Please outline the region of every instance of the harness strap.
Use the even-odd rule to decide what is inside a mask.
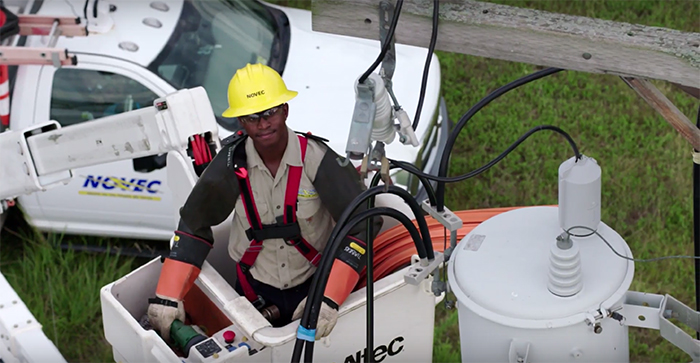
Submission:
[[[234,151],[233,156],[234,166],[247,219],[251,227],[246,233],[250,243],[237,266],[237,275],[246,298],[258,309],[264,307],[264,300],[256,294],[247,279],[248,271],[253,265],[263,247],[263,240],[271,238],[284,238],[287,244],[295,247],[313,266],[317,266],[321,258],[321,254],[309,243],[302,237],[296,217],[298,202],[297,197],[303,170],[303,166],[290,166],[285,194],[284,207],[284,214],[282,218],[282,224],[272,225],[263,225],[256,207],[248,175],[246,162],[245,147],[241,146]],[[304,136],[298,135],[301,151],[302,164],[305,158],[308,141]]]
[[[247,273],[243,271],[241,264],[239,263],[237,266],[237,274],[238,280],[243,290],[245,297],[252,303],[255,308],[259,310],[265,306],[265,301],[261,296],[257,295],[247,279]]]
[[[290,166],[289,171],[284,204],[285,208],[284,213],[284,222],[288,224],[292,223],[297,224],[296,214],[298,205],[298,194],[303,168],[300,166]],[[299,234],[291,238],[292,244],[312,265],[316,267],[320,261],[321,257],[320,253]],[[305,159],[306,150],[308,141],[305,137],[298,135],[300,143],[302,163]]]

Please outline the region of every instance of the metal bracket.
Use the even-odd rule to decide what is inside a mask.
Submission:
[[[693,362],[700,362],[700,341],[695,339],[680,327],[673,323],[670,319],[674,319],[697,332],[700,331],[700,312],[694,310],[670,295],[649,294],[633,291],[628,291],[621,312],[622,323],[628,326],[647,328],[659,330],[662,337],[691,356]]]
[[[516,339],[512,339],[509,348],[509,363],[527,363],[529,354],[530,344],[529,342],[523,341]]]
[[[389,161],[386,157],[385,150],[385,145],[382,141],[377,141],[371,151],[369,156],[366,156],[363,160],[360,176],[365,179],[369,171],[379,172],[382,181],[387,188],[394,183],[390,177]]]
[[[440,267],[444,260],[443,254],[439,252],[435,252],[435,256],[434,260],[429,262],[428,264],[424,266],[423,263],[411,265],[408,271],[404,276],[404,281],[409,284],[413,285],[417,285],[431,273],[435,270]]]
[[[382,61],[380,70],[380,74],[384,80],[386,82],[391,80],[394,74],[396,57],[395,56],[395,36],[391,39],[387,39],[392,19],[394,15],[394,5],[390,2],[386,0],[381,0],[379,8],[380,38],[382,49],[387,41],[389,41],[390,45]],[[390,83],[389,81],[387,88],[390,89]]]
[[[668,319],[676,319],[688,327],[698,332],[700,331],[700,313],[692,309],[670,295],[666,295],[660,309],[659,318],[660,330],[661,336],[691,356],[694,362],[700,362],[700,341],[692,337],[682,329]]]
[[[435,279],[437,280],[433,280],[431,287],[431,292],[436,296],[440,296],[442,293],[447,291],[447,282],[439,279]]]
[[[451,232],[455,232],[463,226],[464,222],[450,210],[446,206],[443,212],[438,212],[435,208],[430,205],[429,200],[425,199],[421,204],[422,209],[427,212],[436,220],[447,228]],[[454,247],[454,246],[451,240],[451,246]]]

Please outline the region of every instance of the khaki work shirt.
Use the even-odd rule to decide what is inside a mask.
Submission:
[[[275,178],[265,165],[253,145],[253,141],[249,138],[245,140],[245,149],[247,156],[247,169],[255,203],[262,223],[271,224],[276,223],[276,217],[284,215],[284,202],[288,178],[289,166],[302,166],[300,143],[297,135],[288,127],[288,143]],[[298,195],[298,203],[297,218],[303,238],[322,254],[335,223],[331,215],[323,205],[313,184],[317,171],[326,151],[326,147],[309,138]],[[263,247],[250,271],[251,275],[257,280],[280,289],[287,289],[302,283],[312,276],[316,269],[295,247],[287,245],[283,239],[268,239],[263,242]],[[235,261],[239,261],[250,244],[245,232],[250,227],[240,195],[236,201],[232,228],[229,240],[228,250],[230,255]]]

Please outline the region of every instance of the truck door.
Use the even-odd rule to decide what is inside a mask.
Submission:
[[[38,194],[39,202],[44,214],[45,221],[34,221],[37,226],[44,229],[68,233],[152,239],[169,239],[176,224],[171,195],[167,188],[164,154],[150,157],[120,161],[99,165],[74,169],[73,178],[68,185],[54,188]],[[81,56],[78,66],[55,68],[51,66],[42,67],[34,122],[56,120],[64,127],[144,107],[152,106],[155,99],[171,92],[138,73],[139,67],[133,65],[121,66],[98,61],[100,57]]]

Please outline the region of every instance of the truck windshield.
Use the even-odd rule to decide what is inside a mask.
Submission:
[[[178,24],[163,50],[147,68],[178,89],[201,86],[205,88],[210,99],[219,124],[232,131],[239,128],[237,120],[224,118],[219,115],[228,107],[227,90],[229,81],[237,69],[249,63],[261,63],[266,64],[282,73],[289,46],[289,34],[288,21],[281,11],[266,6],[255,0],[185,0]]]

